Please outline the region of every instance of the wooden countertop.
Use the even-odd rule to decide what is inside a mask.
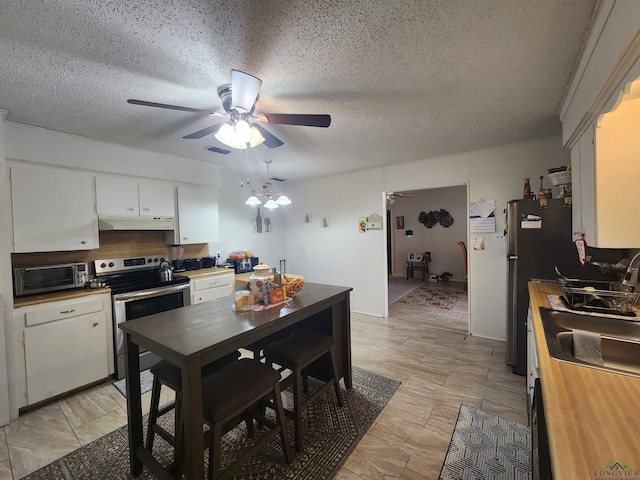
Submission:
[[[31,295],[14,299],[14,308],[19,308],[25,306],[39,304],[53,301],[66,300],[76,298],[85,297],[85,296],[111,292],[110,288],[106,287],[107,288],[98,288],[94,289],[86,288],[78,288],[37,295]]]
[[[606,467],[611,463],[626,464],[634,470],[640,470],[640,378],[600,370],[559,361],[550,356],[543,330],[539,307],[549,307],[546,294],[560,294],[559,286],[553,283],[529,282],[529,290],[533,312],[534,328],[551,458],[554,478],[562,480],[588,480],[611,473]],[[629,474],[623,478],[640,479],[640,473],[618,471],[618,477]]]
[[[233,274],[233,270],[229,268],[222,268],[215,267],[211,268],[203,268],[198,270],[194,270],[174,273],[175,276],[188,277],[186,278],[192,279],[232,272]]]

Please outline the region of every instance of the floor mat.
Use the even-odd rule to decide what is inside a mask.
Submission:
[[[141,392],[143,394],[151,390],[153,381],[153,375],[148,368],[140,372]],[[113,386],[124,396],[126,397],[126,379],[124,378],[113,382]]]
[[[358,368],[353,366],[353,390],[341,390],[345,406],[339,408],[332,388],[311,404],[304,414],[305,440],[303,451],[297,454],[291,466],[285,463],[278,437],[274,438],[264,449],[249,460],[233,479],[266,479],[282,478],[304,480],[323,480],[333,478],[397,389],[400,382]],[[129,478],[129,454],[127,425],[114,431],[27,476],[22,480],[83,479],[98,480],[102,479]],[[251,439],[247,438],[245,425],[241,424],[223,437],[223,465],[232,461]],[[161,438],[156,437],[153,454],[161,464],[168,465],[173,459],[173,449]],[[173,427],[173,410],[159,419],[162,426],[171,431]],[[289,438],[293,445],[293,422],[288,418],[288,430]],[[144,479],[155,478],[146,467],[139,478]],[[285,406],[292,401],[290,392],[282,392]],[[208,456],[205,452],[205,464]],[[146,431],[146,415],[144,422]]]
[[[445,460],[438,480],[474,480],[481,479],[504,480],[531,480],[531,435],[530,428],[513,421],[465,405],[461,405],[458,417]]]

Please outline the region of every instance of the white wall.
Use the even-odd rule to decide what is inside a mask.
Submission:
[[[287,188],[293,198],[299,199],[287,213],[287,256],[291,261],[290,272],[304,274],[309,281],[350,286],[354,287],[351,302],[352,310],[385,317],[387,300],[386,243],[384,231],[357,232],[357,219],[375,212],[383,216],[385,204],[382,192],[418,190],[468,184],[469,200],[474,201],[483,198],[496,201],[496,228],[501,229],[505,222],[504,209],[508,200],[522,197],[523,177],[545,175],[544,186],[550,187],[546,169],[570,163],[569,151],[562,147],[560,137],[552,137],[534,141],[361,171],[303,182]],[[482,251],[469,251],[469,284],[470,328],[471,334],[506,340],[507,291],[506,243],[493,243],[493,235],[483,233],[486,249]],[[330,229],[322,229],[319,224],[320,217],[325,215],[331,218]],[[304,212],[313,212],[312,224],[302,223]]]
[[[406,276],[407,257],[410,251],[419,254],[430,251],[432,260],[429,264],[430,273],[440,275],[445,272],[452,274],[451,280],[462,281],[465,273],[465,267],[463,254],[458,242],[463,240],[466,245],[467,231],[467,185],[439,188],[411,192],[413,197],[396,197],[395,202],[390,206],[393,261],[393,275],[402,277]],[[444,227],[439,224],[429,228],[418,221],[421,212],[439,211],[443,209],[448,211],[455,221],[450,227]],[[397,229],[396,220],[398,216],[404,217],[404,229]],[[406,237],[406,230],[412,230],[414,235],[410,238]]]

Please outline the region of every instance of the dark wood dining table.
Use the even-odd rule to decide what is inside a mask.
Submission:
[[[143,421],[139,367],[139,349],[146,349],[179,367],[182,375],[185,466],[186,479],[205,479],[201,371],[202,366],[263,338],[294,325],[323,332],[332,336],[335,342],[339,375],[348,389],[352,388],[351,341],[350,326],[350,287],[306,283],[290,306],[281,306],[260,311],[236,312],[232,308],[235,297],[231,296],[127,321],[118,326],[125,332],[125,358],[130,467],[132,475],[140,475],[145,464],[157,478],[173,478],[145,448],[143,442]]]

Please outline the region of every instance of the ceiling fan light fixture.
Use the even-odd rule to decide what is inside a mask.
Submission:
[[[246,149],[248,144],[251,148],[259,145],[265,141],[265,139],[257,128],[252,126],[245,120],[242,119],[234,121],[233,119],[229,122],[224,124],[218,131],[215,136],[219,141],[226,145],[236,149]]]

